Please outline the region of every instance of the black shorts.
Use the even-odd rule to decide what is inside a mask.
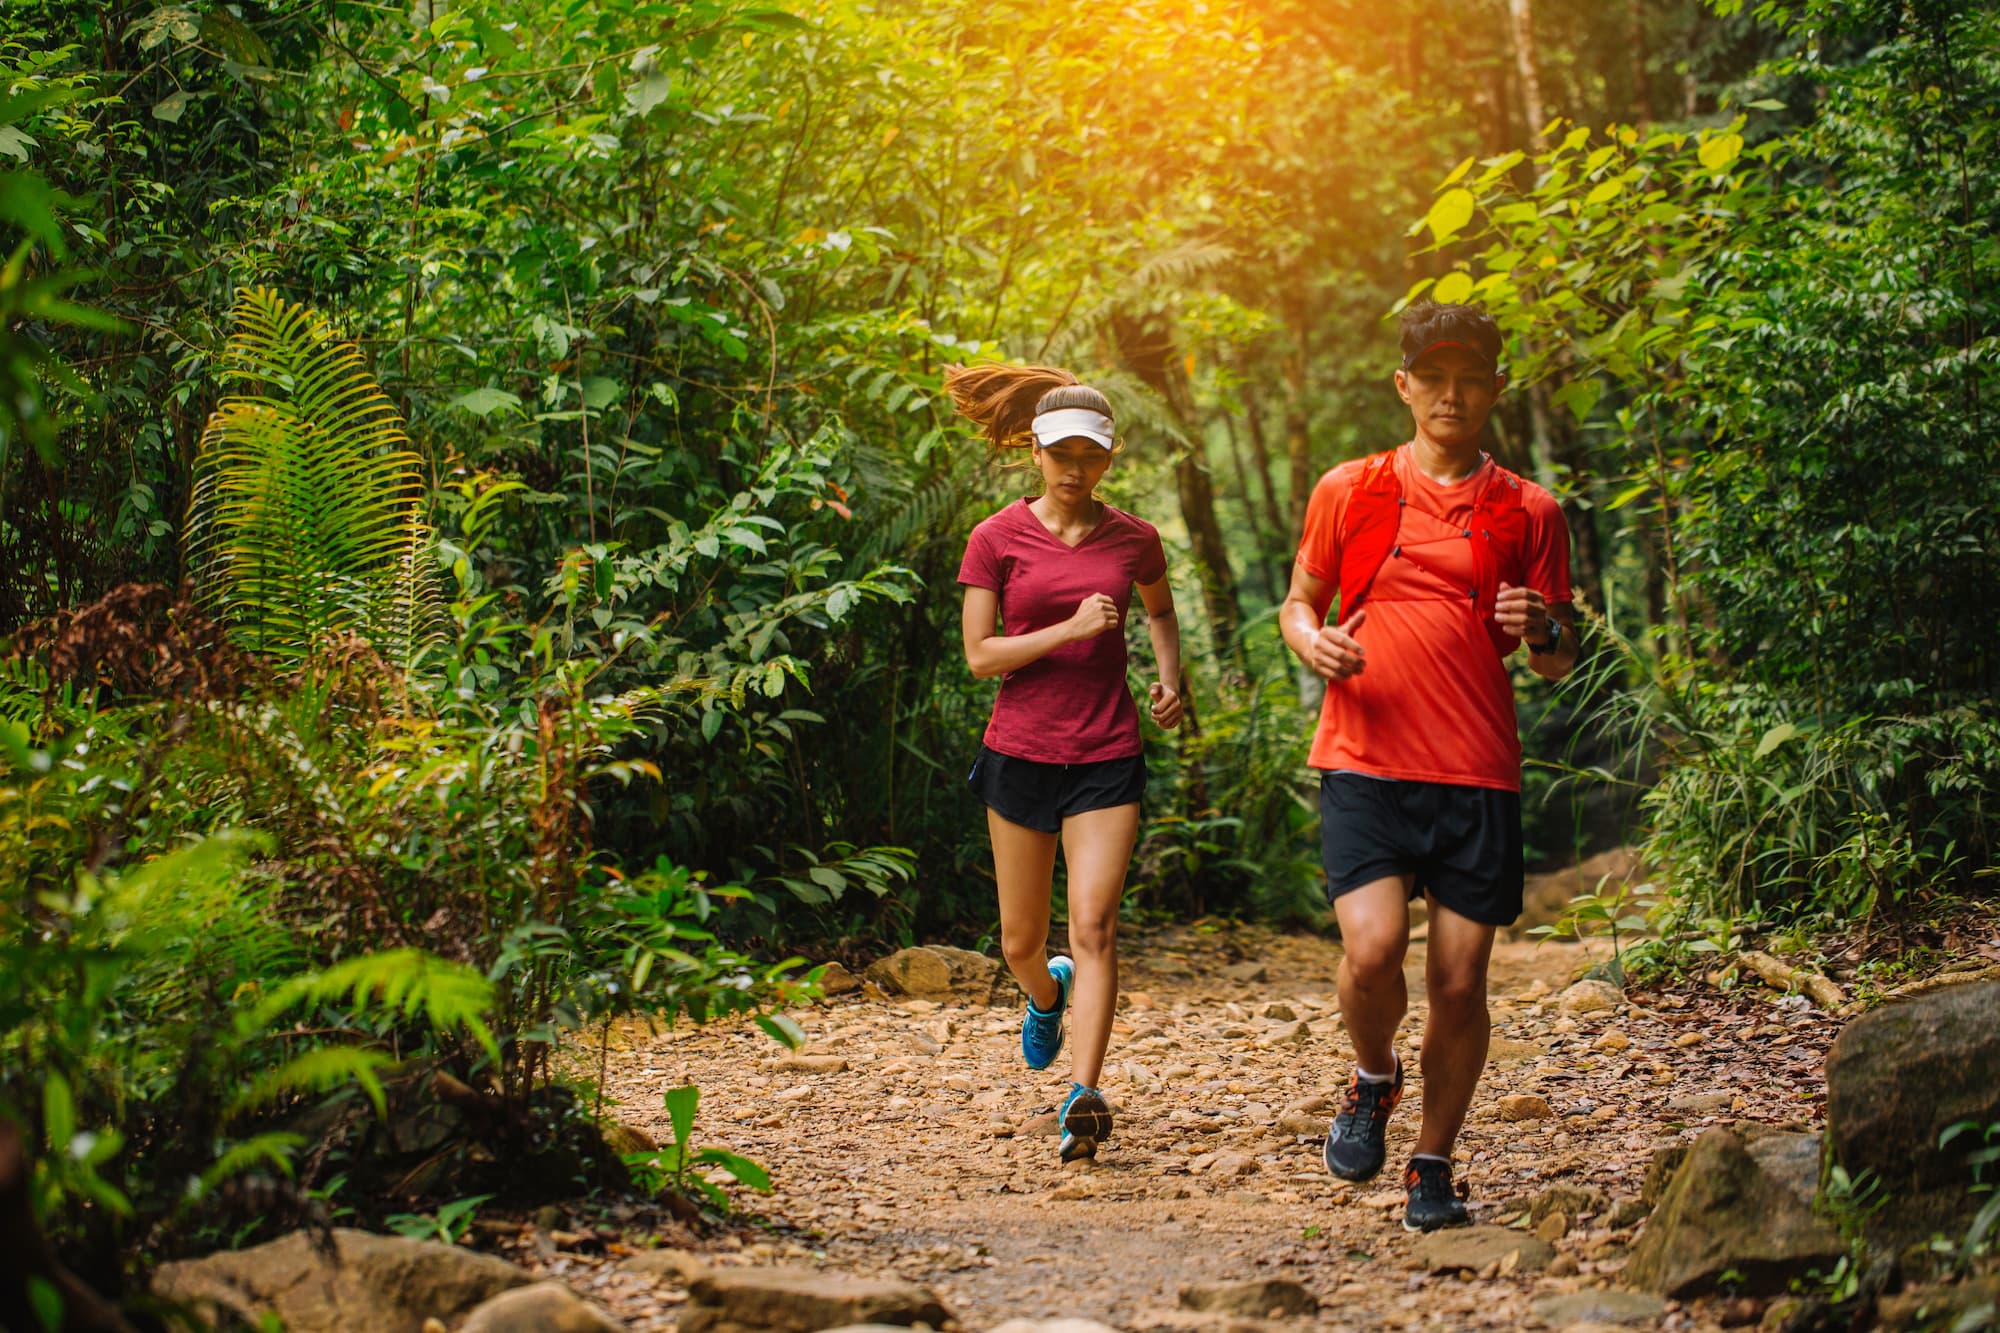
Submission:
[[[1465,785],[1382,779],[1349,772],[1323,773],[1320,798],[1322,846],[1329,901],[1366,884],[1394,876],[1413,876],[1412,897],[1427,890],[1437,902],[1476,923],[1509,926],[1522,912],[1524,866],[1519,794],[1515,792]]]
[[[1000,754],[982,745],[967,782],[985,804],[1010,822],[1047,833],[1059,833],[1064,818],[1089,811],[1140,802],[1148,777],[1143,755],[1093,762],[1066,764],[1038,762]]]

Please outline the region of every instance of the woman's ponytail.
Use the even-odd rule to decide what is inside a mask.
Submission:
[[[1085,407],[1111,416],[1109,403],[1102,393],[1081,383],[1074,374],[1056,367],[988,364],[975,366],[951,365],[945,369],[944,383],[957,411],[980,428],[981,433],[995,449],[1032,447],[1031,423],[1038,412],[1064,407]]]

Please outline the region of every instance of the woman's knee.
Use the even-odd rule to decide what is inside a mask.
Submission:
[[[1001,935],[1001,945],[1003,956],[1009,964],[1017,966],[1031,966],[1046,960],[1047,948],[1047,931],[1044,925],[1039,928],[1033,929],[1027,927],[1003,928]]]

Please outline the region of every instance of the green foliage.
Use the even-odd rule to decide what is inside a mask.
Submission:
[[[234,331],[217,368],[222,382],[243,387],[220,403],[203,433],[186,533],[187,556],[198,592],[243,646],[256,652],[298,662],[345,635],[360,635],[394,660],[405,660],[423,643],[435,615],[428,536],[422,518],[421,468],[392,405],[367,373],[356,348],[338,343],[323,318],[263,288],[240,293]]]
[[[2000,1164],[2000,1123],[1981,1126],[1975,1121],[1963,1121],[1948,1127],[1940,1134],[1938,1147],[1941,1152],[1963,1136],[1976,1136],[1973,1146],[1964,1155],[1965,1163],[1971,1170],[1973,1180],[1970,1188],[1975,1195],[1985,1195],[1984,1201],[1954,1250],[1949,1245],[1953,1266],[1960,1271],[1968,1271],[1976,1260],[1992,1253],[1996,1246],[1995,1238],[2000,1235],[2000,1185],[1996,1184],[1995,1164]]]
[[[1613,947],[1612,959],[1604,967],[1607,979],[1622,987],[1628,979],[1627,962],[1630,951],[1621,942],[1620,931],[1630,934],[1644,931],[1648,924],[1646,916],[1635,909],[1631,887],[1623,882],[1607,889],[1601,882],[1597,891],[1573,896],[1564,912],[1552,924],[1531,927],[1527,933],[1541,938],[1580,939],[1600,935],[1609,936]]]
[[[723,1185],[694,1168],[707,1165],[727,1172],[733,1182],[766,1194],[772,1189],[768,1170],[754,1161],[721,1148],[692,1148],[692,1133],[700,1096],[698,1087],[687,1085],[668,1090],[663,1097],[673,1135],[673,1144],[659,1149],[627,1154],[624,1159],[639,1181],[656,1191],[670,1188],[684,1195],[691,1186],[721,1209],[729,1209],[729,1197]]]

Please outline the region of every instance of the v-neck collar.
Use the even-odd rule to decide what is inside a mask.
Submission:
[[[1112,506],[1100,500],[1101,510],[1098,523],[1072,546],[1049,530],[1045,523],[1032,511],[1032,497],[1023,497],[1021,501],[1026,521],[1055,547],[1066,552],[1075,552],[1090,542],[1107,528],[1111,522]]]

